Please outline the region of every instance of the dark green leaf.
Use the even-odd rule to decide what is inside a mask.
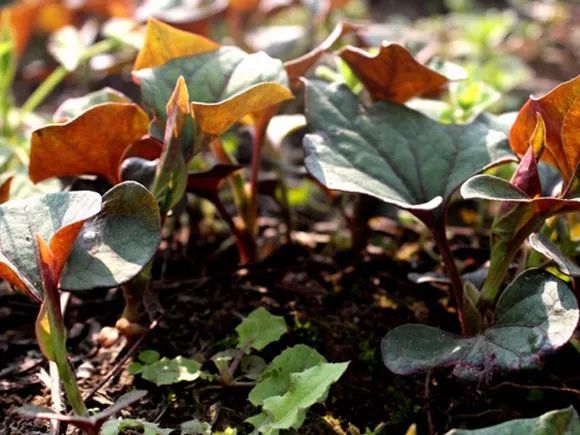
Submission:
[[[411,324],[398,327],[389,332],[382,342],[382,353],[384,362],[389,369],[398,374],[407,374],[438,367],[455,367],[456,375],[469,377],[486,375],[496,370],[508,371],[536,366],[541,355],[553,351],[567,342],[575,330],[579,317],[577,301],[567,284],[559,278],[539,269],[529,269],[518,276],[502,293],[496,305],[496,323],[479,336],[471,337],[461,337],[429,326]]]
[[[530,245],[537,251],[556,263],[559,269],[566,275],[576,277],[580,277],[580,267],[570,258],[564,254],[554,242],[542,234],[538,233],[532,233],[529,238]]]
[[[440,206],[460,184],[475,173],[495,162],[512,158],[510,154],[501,148],[505,143],[505,134],[490,128],[487,123],[479,121],[466,125],[442,125],[417,112],[397,104],[381,102],[366,108],[345,85],[308,81],[306,95],[306,117],[313,133],[306,136],[304,140],[307,168],[322,184],[333,189],[367,194],[408,210],[432,210]]]
[[[128,181],[115,186],[104,195],[102,210],[92,219],[85,223],[67,263],[60,283],[62,288],[70,290],[85,290],[100,287],[114,287],[128,281],[140,272],[143,267],[149,262],[156,251],[160,241],[160,217],[157,202],[148,190],[138,183]]]

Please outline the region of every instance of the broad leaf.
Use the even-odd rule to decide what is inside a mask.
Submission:
[[[276,341],[287,332],[287,326],[283,317],[270,314],[265,308],[259,307],[253,311],[235,328],[238,335],[238,348],[243,349],[248,353],[250,348],[257,350],[261,350],[269,344]]]
[[[431,69],[418,63],[405,48],[397,44],[382,44],[377,55],[372,55],[361,49],[350,46],[343,48],[339,53],[340,57],[349,65],[375,100],[380,101],[386,100],[398,103],[403,103],[414,97],[441,91],[448,82],[446,77]]]
[[[169,435],[175,430],[171,429],[165,429],[154,423],[143,420],[135,419],[120,419],[116,420],[109,420],[103,425],[100,434],[103,435],[117,435],[125,433],[125,429],[132,429],[141,431],[145,435]]]
[[[217,193],[219,186],[224,180],[235,172],[242,168],[242,165],[224,164],[218,164],[205,171],[188,174],[187,191],[193,193],[206,197],[212,197]]]
[[[178,29],[153,18],[148,20],[145,42],[136,59],[133,69],[138,70],[145,68],[150,68],[160,66],[171,60],[176,58],[200,54],[217,50],[219,48],[219,44],[201,36]]]
[[[259,381],[250,392],[248,398],[251,403],[256,406],[262,405],[267,398],[283,394],[288,390],[290,383],[290,376],[294,373],[299,373],[318,364],[325,363],[327,360],[314,349],[302,344],[285,349],[285,350],[272,360],[260,377]]]
[[[485,428],[469,430],[467,429],[453,429],[445,435],[575,435],[580,433],[580,419],[574,408],[571,406],[564,409],[551,411],[535,418],[517,419],[511,420],[500,424]]]
[[[140,374],[145,379],[157,385],[169,385],[184,381],[192,382],[201,376],[201,364],[195,360],[179,356],[173,359],[163,357],[157,361],[139,366],[133,366],[132,370],[132,374]]]
[[[160,243],[160,217],[157,202],[151,193],[140,184],[128,181],[115,186],[104,195],[102,209],[96,216],[85,223],[68,260],[59,286],[68,290],[85,290],[101,287],[115,287],[128,281],[138,274],[154,255]]]
[[[136,104],[120,103],[106,103],[92,107],[67,123],[50,125],[37,130],[32,133],[29,175],[35,183],[52,177],[75,176],[86,174],[93,174],[103,176],[113,184],[119,182],[119,169],[122,157],[127,148],[147,133],[149,121],[147,115]]]
[[[60,257],[62,261],[66,261],[81,227],[86,220],[96,215],[101,208],[101,196],[94,192],[81,191],[79,192],[65,192],[53,193],[37,198],[9,201],[0,206],[0,238],[3,242],[0,251],[0,276],[11,284],[25,292],[38,301],[42,300],[43,296],[39,265],[37,259],[35,236],[40,235]]]
[[[536,125],[538,114],[542,117],[545,123],[546,148],[542,156],[543,160],[559,169],[565,181],[568,182],[573,176],[580,160],[580,138],[577,133],[577,127],[580,117],[580,75],[570,81],[560,84],[541,98],[530,97],[520,110],[510,133],[510,144],[515,152],[522,155],[526,152],[531,137]]]
[[[286,73],[280,61],[271,58],[264,53],[248,54],[236,47],[221,47],[217,50],[192,56],[176,58],[156,67],[137,70],[133,73],[140,83],[145,105],[152,110],[159,123],[165,123],[165,106],[180,75],[184,75],[192,105],[192,111],[201,129],[212,134],[219,134],[233,123],[246,115],[254,114],[292,97],[291,93],[286,87],[288,83]],[[193,124],[191,120],[185,127],[182,140],[186,157],[192,153],[187,149],[193,145]]]
[[[328,188],[371,195],[386,202],[408,210],[433,210],[445,202],[457,187],[473,174],[500,160],[510,158],[510,153],[500,147],[506,143],[504,134],[490,128],[487,123],[477,120],[467,125],[443,125],[403,106],[387,102],[380,102],[366,108],[344,85],[308,81],[306,95],[306,117],[313,133],[305,136],[306,165],[311,174]]]
[[[132,103],[129,97],[118,91],[108,87],[106,87],[99,90],[92,92],[81,97],[67,99],[58,107],[53,116],[54,122],[61,123],[66,122],[78,116],[92,107],[104,103]]]
[[[532,233],[528,239],[532,248],[542,254],[549,259],[555,262],[561,272],[569,276],[576,277],[580,277],[580,267],[570,258],[563,253],[558,246],[547,237],[540,233]]]
[[[382,343],[383,361],[390,370],[398,374],[408,374],[439,367],[455,367],[454,373],[460,376],[483,376],[498,371],[518,370],[537,366],[542,355],[553,351],[567,342],[575,330],[579,316],[577,301],[567,284],[563,281],[547,272],[537,269],[529,269],[522,273],[503,291],[496,305],[496,323],[479,336],[471,337],[462,337],[425,325],[414,324],[399,326],[388,333]]]
[[[291,374],[289,386],[287,392],[283,395],[271,397],[265,400],[262,406],[262,413],[247,420],[256,426],[257,432],[266,433],[283,429],[298,429],[302,424],[305,418],[306,412],[311,406],[325,398],[331,385],[339,379],[348,367],[348,363],[322,363],[298,373]]]

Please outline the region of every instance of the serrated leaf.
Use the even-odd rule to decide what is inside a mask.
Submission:
[[[164,64],[170,60],[181,57],[195,55],[213,51],[219,49],[219,44],[201,36],[175,28],[156,19],[150,18],[147,23],[145,42],[136,59],[133,70],[156,67]]]
[[[318,364],[326,362],[326,359],[314,349],[302,344],[300,344],[286,349],[273,359],[261,375],[259,381],[250,392],[248,398],[253,405],[258,406],[262,404],[267,398],[282,394],[288,390],[291,378],[289,377],[294,373],[299,373]]]
[[[53,121],[59,123],[66,122],[76,117],[92,107],[104,103],[132,103],[129,97],[118,91],[108,87],[106,87],[99,90],[92,92],[81,97],[71,98],[67,99],[58,107],[53,116]]]
[[[52,177],[74,176],[92,174],[103,176],[113,184],[119,182],[119,169],[124,152],[130,145],[143,137],[148,131],[149,119],[143,110],[135,104],[119,103],[103,103],[87,110],[77,117],[63,124],[53,124],[36,130],[32,133],[29,175],[35,183]]]
[[[201,364],[194,360],[180,356],[170,359],[165,357],[151,364],[148,364],[143,367],[140,374],[145,379],[157,385],[169,385],[184,381],[192,382],[201,376]]]
[[[571,406],[564,409],[551,411],[535,418],[517,419],[512,420],[496,425],[485,428],[469,430],[467,429],[453,429],[445,435],[575,435],[580,433],[580,419],[574,408]]]
[[[121,433],[126,429],[132,429],[141,430],[144,435],[168,435],[172,433],[174,429],[165,429],[160,427],[154,423],[137,419],[119,419],[117,420],[109,420],[101,427],[101,435],[117,435]]]
[[[557,245],[544,235],[540,233],[534,233],[529,236],[529,241],[532,248],[539,252],[550,260],[554,261],[560,270],[566,275],[574,277],[580,277],[580,267],[570,258],[563,253]]]
[[[510,158],[509,152],[500,148],[505,144],[505,135],[491,128],[486,122],[477,120],[467,125],[443,125],[403,106],[387,102],[380,102],[366,108],[345,85],[308,81],[306,91],[306,117],[313,133],[305,136],[306,165],[311,174],[328,188],[371,195],[386,202],[411,211],[435,209],[445,202],[459,185],[472,175],[493,163]]]
[[[297,429],[303,422],[304,411],[325,397],[331,385],[339,379],[348,367],[348,363],[323,363],[298,373],[291,374],[288,392],[282,396],[271,397],[265,400],[262,407],[263,411],[268,414],[268,419],[266,425],[275,429],[288,429],[293,428]]]
[[[116,185],[103,196],[103,204],[99,213],[85,223],[77,239],[64,270],[60,282],[61,288],[69,290],[85,290],[101,287],[115,287],[128,281],[138,274],[154,255],[160,243],[160,217],[157,202],[151,193],[143,186],[134,182],[128,181]]]
[[[243,349],[248,353],[250,348],[257,350],[261,350],[269,344],[276,341],[288,331],[287,326],[283,317],[270,314],[265,308],[259,307],[253,311],[235,328],[238,335],[238,348]]]
[[[572,178],[580,161],[580,140],[576,130],[580,117],[580,76],[559,85],[542,97],[538,98],[531,96],[520,110],[515,122],[510,131],[510,145],[517,154],[522,155],[528,150],[529,140],[532,135],[536,125],[538,114],[542,117],[546,125],[545,137],[546,141],[545,145],[546,149],[540,158],[559,169],[566,183]]]
[[[0,237],[2,244],[0,251],[0,276],[16,287],[25,292],[38,301],[42,300],[43,296],[39,265],[37,260],[35,236],[39,235],[50,244],[50,248],[59,256],[59,269],[63,266],[85,221],[98,213],[101,207],[101,196],[94,192],[81,191],[77,192],[63,192],[47,194],[41,197],[24,200],[13,200],[0,205]]]
[[[444,76],[417,62],[407,50],[400,45],[383,43],[377,55],[371,55],[367,51],[351,46],[345,47],[339,51],[339,55],[350,67],[365,86],[375,101],[391,101],[401,104],[414,97],[441,91],[449,80]]]
[[[565,282],[547,272],[537,269],[529,269],[520,274],[502,293],[496,305],[496,323],[480,335],[473,337],[462,337],[429,326],[412,324],[400,326],[389,332],[382,342],[383,361],[390,370],[398,374],[409,374],[438,367],[455,367],[455,374],[462,376],[486,375],[495,371],[507,371],[535,367],[542,355],[553,351],[566,343],[574,332],[579,318],[578,305],[573,293]]]

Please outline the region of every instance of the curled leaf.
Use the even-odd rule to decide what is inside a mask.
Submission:
[[[194,193],[206,197],[211,197],[217,193],[219,186],[224,179],[231,175],[236,171],[242,168],[242,165],[222,164],[217,164],[207,170],[201,172],[191,173],[188,175],[187,188],[188,192]]]
[[[397,44],[382,44],[377,55],[372,55],[361,49],[350,46],[343,48],[339,53],[340,57],[349,65],[370,93],[374,100],[386,100],[398,103],[403,103],[412,98],[441,91],[448,82],[446,77],[417,62],[405,48]]]
[[[149,121],[144,111],[138,105],[123,103],[104,103],[91,108],[75,118],[63,124],[53,124],[34,131],[32,135],[29,173],[30,177],[35,183],[52,177],[73,176],[92,174],[103,176],[113,184],[119,182],[119,168],[124,151],[134,142],[138,141],[147,133]]]
[[[545,149],[541,158],[548,163],[558,168],[566,183],[572,178],[580,160],[580,137],[577,133],[577,127],[580,121],[580,76],[569,81],[562,83],[540,98],[530,97],[520,110],[510,132],[510,144],[516,154],[523,155],[526,151],[537,122],[538,114],[542,118],[545,124]]]
[[[547,237],[540,233],[534,233],[529,236],[529,242],[533,249],[534,249],[549,259],[555,262],[559,269],[566,275],[574,277],[580,277],[580,267],[570,258],[563,253],[558,246]]]

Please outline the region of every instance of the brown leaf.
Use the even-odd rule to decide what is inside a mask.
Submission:
[[[324,53],[331,49],[334,44],[344,35],[357,31],[358,27],[347,22],[340,22],[320,45],[309,52],[295,59],[285,62],[284,66],[291,82],[302,76],[317,62]]]
[[[541,115],[545,124],[545,134],[546,138],[545,147],[541,159],[559,169],[566,184],[570,181],[574,175],[577,166],[580,161],[580,136],[577,131],[580,120],[580,76],[559,85],[542,97],[538,98],[531,96],[520,110],[510,132],[510,144],[513,150],[519,155],[523,155],[526,151],[537,121],[537,114]]]
[[[10,189],[13,178],[13,176],[10,176],[4,180],[0,186],[0,204],[2,204],[8,201],[9,199],[10,193]]]
[[[175,28],[151,17],[148,21],[145,42],[143,47],[138,54],[133,70],[137,70],[159,66],[175,58],[195,55],[218,50],[219,44],[201,36],[181,30]]]
[[[147,134],[149,119],[143,110],[135,104],[119,103],[105,103],[91,108],[79,116],[64,124],[53,124],[34,131],[32,135],[29,174],[34,183],[53,177],[76,176],[87,174],[101,175],[114,184],[119,181],[119,167],[127,148]]]
[[[405,48],[397,44],[382,44],[378,54],[372,55],[365,51],[356,47],[348,46],[339,51],[339,55],[348,64],[370,93],[374,100],[386,100],[398,103],[403,103],[414,97],[437,92],[442,90],[449,80],[444,76],[417,62]]]

